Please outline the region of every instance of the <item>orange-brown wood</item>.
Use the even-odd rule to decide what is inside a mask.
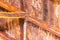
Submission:
[[[26,15],[26,13],[22,13],[16,12],[0,12],[0,18],[24,18]]]
[[[29,21],[35,24],[43,29],[48,31],[58,36],[59,38],[60,36],[60,29],[58,28],[54,28],[52,29],[50,25],[49,25],[45,22],[42,20],[38,20],[34,18],[33,19],[31,15],[33,14],[31,14],[28,20]],[[0,16],[0,18],[22,18],[23,17],[24,20],[26,15],[22,15],[22,16],[16,17],[12,17],[4,16]]]
[[[38,20],[30,17],[28,21],[29,21],[37,25],[43,29],[52,33],[53,34],[54,34],[59,37],[60,37],[60,29],[58,28],[51,28],[51,26],[47,24],[47,23],[42,20]]]
[[[16,12],[24,12],[20,10],[13,6],[8,4],[1,1],[0,2],[0,7],[2,7],[9,11]]]
[[[29,21],[35,24],[43,29],[48,31],[60,37],[60,29],[58,28],[54,28],[52,29],[50,25],[49,25],[45,22],[42,20],[38,20],[34,18],[33,19],[31,15],[33,14],[30,14],[30,16],[28,20]],[[0,18],[22,18],[22,16],[24,20],[26,15],[27,14],[17,17],[12,17],[4,16],[0,16]]]
[[[47,23],[42,20],[38,20],[31,17],[30,16],[28,20],[29,21],[37,25],[43,29],[48,31],[56,35],[56,36],[60,37],[60,29],[58,28],[51,28],[51,26],[47,24]],[[6,3],[4,3],[0,1],[0,6],[10,11],[16,12],[20,12],[21,11],[16,8]],[[17,17],[9,17],[12,18],[22,18],[22,16],[25,20],[25,15]],[[0,18],[10,18],[7,16],[0,16]],[[31,16],[33,14],[29,15]],[[22,11],[21,12],[22,14]],[[2,13],[1,12],[1,14],[2,14]]]
[[[28,20],[28,21],[33,23],[34,24],[35,24],[43,29],[52,33],[59,37],[60,37],[60,29],[55,27],[56,28],[51,28],[51,26],[46,23],[46,22],[42,20],[38,20],[34,18],[33,18],[30,16]],[[25,20],[25,15],[21,16],[23,17],[17,17],[20,18],[24,17],[23,20],[24,18]],[[7,18],[10,18],[6,16],[4,16]],[[1,18],[2,18],[2,17],[1,16]],[[11,18],[12,18],[12,17],[11,16]]]

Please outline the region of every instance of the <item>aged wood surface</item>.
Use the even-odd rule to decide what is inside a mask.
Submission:
[[[11,12],[0,12],[0,18],[4,18],[7,19],[6,21],[4,24],[7,22],[8,25],[8,28],[9,30],[8,30],[8,33],[13,32],[11,33],[11,36],[14,36],[17,40],[23,40],[23,24],[24,22],[22,22],[20,21],[20,24],[19,24],[19,19],[18,18],[23,18],[23,21],[25,19],[26,12],[22,12],[27,10],[29,11],[30,15],[29,19],[28,19],[28,24],[27,25],[29,26],[27,27],[27,40],[60,40],[60,29],[59,29],[59,24],[60,24],[60,16],[59,16],[60,14],[59,13],[60,13],[60,11],[58,12],[59,15],[58,15],[59,17],[57,19],[56,12],[55,12],[56,11],[56,3],[58,2],[56,0],[25,0],[23,1],[23,0],[2,0],[0,1],[0,6],[8,10],[8,11],[11,11]],[[16,15],[13,17],[9,15],[17,14],[21,16],[15,17]],[[6,39],[8,38],[8,40],[9,40],[9,37],[6,38],[6,36],[2,36],[2,37],[5,37]],[[57,9],[60,10],[60,7]],[[20,36],[18,37],[19,34],[20,32]],[[23,11],[20,11],[20,10],[23,10]],[[10,29],[10,27],[12,28]],[[10,31],[13,30],[13,31]],[[20,14],[19,13],[20,12]],[[9,13],[7,14],[7,13]],[[11,13],[13,13],[11,14]],[[6,15],[8,15],[6,16]],[[14,21],[12,22],[12,21]],[[59,21],[57,22],[57,21]],[[12,23],[14,23],[12,24]],[[19,28],[21,28],[19,29]],[[3,1],[3,2],[2,2]],[[4,6],[5,6],[5,7]],[[25,14],[25,15],[24,15]],[[30,22],[30,23],[29,22]],[[5,34],[4,34],[5,35]]]
[[[20,10],[13,6],[8,4],[1,1],[0,2],[0,7],[2,7],[6,9],[7,10],[14,12],[24,12]]]

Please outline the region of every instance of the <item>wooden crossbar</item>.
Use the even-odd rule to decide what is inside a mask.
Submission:
[[[26,15],[26,13],[22,13],[16,12],[0,12],[0,18],[24,18]]]
[[[20,10],[13,6],[8,4],[1,1],[0,2],[0,7],[2,7],[9,11],[14,12],[22,12],[22,13],[24,12]]]
[[[48,31],[53,34],[59,37],[60,37],[60,29],[58,28],[51,28],[51,26],[47,24],[47,23],[42,20],[38,20],[31,17],[30,17],[28,21],[31,22],[36,25],[47,31]]]

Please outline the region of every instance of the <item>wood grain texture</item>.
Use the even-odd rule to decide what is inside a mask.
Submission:
[[[13,6],[8,4],[1,1],[0,2],[0,6],[4,8],[9,11],[16,12],[24,12],[20,10]]]

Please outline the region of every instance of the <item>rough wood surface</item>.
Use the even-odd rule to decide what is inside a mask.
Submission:
[[[31,15],[30,16],[28,20],[28,24],[27,25],[29,26],[27,27],[27,40],[60,40],[60,30],[59,27],[57,26],[58,25],[57,18],[56,18],[55,10],[56,10],[56,5],[53,2],[56,2],[55,0],[53,0],[53,2],[52,2],[52,0],[25,0],[24,2],[23,0],[0,0],[3,1],[3,3],[2,2],[0,2],[1,5],[0,6],[11,11],[13,11],[13,12],[18,11],[21,9],[21,10],[24,10],[24,11],[28,10]],[[7,21],[9,25],[8,25],[9,27],[8,27],[9,30],[8,31],[9,34],[11,34],[10,36],[14,36],[17,40],[20,40],[20,39],[23,40],[23,26],[22,26],[24,22],[22,23],[22,22],[20,22],[20,25],[18,23],[19,22],[19,19],[16,18],[13,19],[11,18],[8,20],[7,16],[3,16],[7,18]],[[24,17],[23,17],[23,14],[21,18],[23,17],[25,19],[25,14]],[[60,18],[58,20],[60,24]],[[5,13],[1,13],[1,15]],[[14,6],[14,8],[12,6]],[[14,13],[12,13],[13,15]],[[11,29],[10,29],[11,26]],[[20,32],[20,35],[19,35]],[[11,5],[13,5],[11,6]],[[15,7],[17,7],[15,8]],[[6,14],[8,14],[6,13]],[[11,20],[9,21],[9,20]],[[11,32],[13,32],[11,33]],[[5,4],[4,4],[5,3]],[[9,4],[9,5],[8,4]],[[4,6],[5,6],[5,7]],[[11,8],[11,9],[10,9]],[[16,9],[17,8],[17,9]],[[21,12],[22,13],[22,12]],[[9,13],[10,14],[10,13]],[[20,29],[19,28],[20,28]],[[11,31],[12,30],[12,31]],[[19,36],[18,36],[19,35]]]

